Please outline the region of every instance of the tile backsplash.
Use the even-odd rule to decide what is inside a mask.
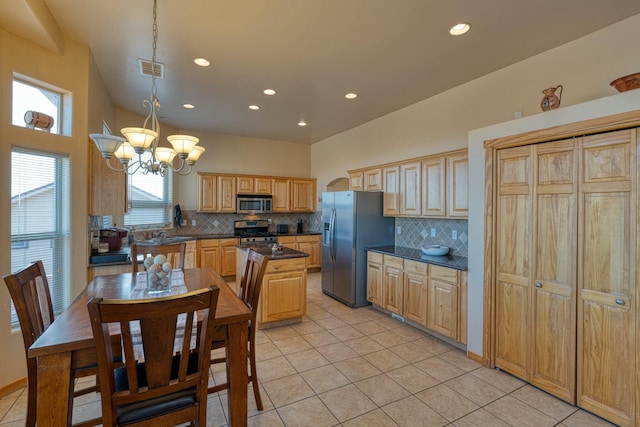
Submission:
[[[468,223],[466,219],[436,219],[414,218],[395,218],[396,231],[399,226],[402,234],[395,234],[395,245],[412,248],[436,244],[450,247],[450,254],[466,257],[468,252]],[[233,234],[234,220],[247,219],[271,219],[269,226],[269,232],[276,232],[276,224],[288,224],[290,232],[295,232],[297,221],[300,217],[303,221],[303,231],[321,232],[322,228],[321,219],[321,212],[296,214],[292,213],[275,213],[252,216],[233,214],[217,214],[199,213],[194,210],[183,210],[182,214],[187,226],[172,229],[168,234],[206,235],[211,234]],[[94,229],[111,226],[110,217],[90,217],[89,228]],[[452,233],[455,229],[457,233],[457,240],[452,239]],[[431,229],[435,229],[435,237],[431,237]],[[137,234],[146,232],[142,230],[135,233]],[[191,225],[194,219],[196,225]]]
[[[401,234],[395,236],[395,245],[413,248],[418,248],[429,245],[442,245],[450,247],[450,254],[460,256],[467,257],[468,251],[468,222],[466,219],[404,218],[396,218],[395,225],[401,228]],[[457,240],[451,238],[454,230],[457,234]],[[435,229],[435,237],[431,237],[431,230]]]

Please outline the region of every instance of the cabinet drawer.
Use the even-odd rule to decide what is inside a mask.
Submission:
[[[279,243],[287,244],[294,243],[296,242],[296,237],[294,236],[279,236],[278,235],[277,240]]]
[[[224,247],[231,246],[237,246],[239,243],[239,239],[237,238],[228,238],[226,239],[220,239],[220,246]]]
[[[379,253],[368,251],[368,261],[370,262],[382,264],[383,262],[383,255]]]
[[[412,272],[416,273],[425,274],[426,276],[428,264],[421,262],[408,260],[404,260],[404,268],[405,272]]]
[[[320,235],[306,235],[304,236],[297,236],[295,240],[299,243],[320,243]]]
[[[429,277],[432,278],[451,283],[456,284],[458,283],[458,275],[459,271],[454,269],[433,265],[429,265]]]
[[[395,267],[400,269],[404,269],[404,262],[403,258],[396,257],[394,256],[384,255],[384,265],[389,266]]]
[[[220,241],[219,239],[207,239],[205,240],[201,240],[199,241],[200,247],[204,248],[211,247],[219,247]]]
[[[306,257],[299,257],[301,258],[282,259],[284,260],[271,261],[268,263],[267,268],[265,274],[288,271],[302,270],[306,270]]]

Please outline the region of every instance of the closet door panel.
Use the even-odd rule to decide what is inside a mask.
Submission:
[[[533,347],[531,369],[531,382],[546,391],[575,404],[576,301],[577,221],[576,201],[578,157],[576,153],[576,143],[573,139],[537,145],[535,149],[535,196],[536,214],[533,219],[535,228],[533,261],[535,266],[533,294]]]

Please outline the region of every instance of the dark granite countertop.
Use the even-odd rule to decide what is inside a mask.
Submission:
[[[468,262],[468,258],[454,255],[436,256],[430,256],[424,255],[420,249],[417,249],[391,245],[389,246],[371,247],[366,249],[366,250],[379,253],[392,255],[407,259],[446,267],[466,271]]]
[[[282,250],[276,251],[277,252],[272,251],[271,246],[264,245],[262,246],[238,245],[237,248],[244,249],[252,249],[256,252],[269,257],[269,259],[274,261],[276,260],[297,258],[308,257],[309,254],[286,247],[282,247]]]

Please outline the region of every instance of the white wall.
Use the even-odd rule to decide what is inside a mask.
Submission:
[[[86,285],[87,274],[86,265],[88,242],[86,238],[87,208],[87,138],[89,73],[90,66],[88,47],[80,45],[69,39],[64,39],[64,52],[59,55],[0,30],[0,196],[5,203],[0,204],[0,218],[10,218],[10,153],[13,146],[69,155],[71,169],[71,238],[73,243],[71,250],[71,293],[74,298]],[[62,136],[11,125],[12,83],[14,71],[72,92],[73,103],[71,136]],[[10,297],[6,288],[3,284],[0,288],[0,341],[2,345],[0,352],[0,387],[26,377],[26,366],[21,331],[12,331],[10,324]],[[3,275],[10,272],[11,232],[10,221],[0,221],[0,241],[2,245],[0,261],[0,271]]]
[[[338,177],[348,176],[346,170],[467,147],[470,151],[469,284],[469,302],[468,349],[478,355],[482,354],[482,322],[484,187],[484,151],[477,140],[472,144],[469,138],[469,131],[500,123],[508,123],[497,127],[498,132],[519,133],[530,129],[551,127],[562,121],[573,121],[585,114],[607,115],[616,110],[640,108],[637,100],[640,96],[640,90],[618,95],[608,84],[617,77],[640,71],[640,57],[636,43],[640,38],[640,14],[582,38],[498,71],[313,145],[311,150],[312,176],[318,178],[318,193],[324,191],[326,185]],[[542,113],[540,107],[542,90],[559,84],[564,86],[561,109]],[[513,120],[515,111],[521,111],[525,119]],[[602,98],[601,102],[580,104]],[[488,135],[479,130],[476,135]]]

